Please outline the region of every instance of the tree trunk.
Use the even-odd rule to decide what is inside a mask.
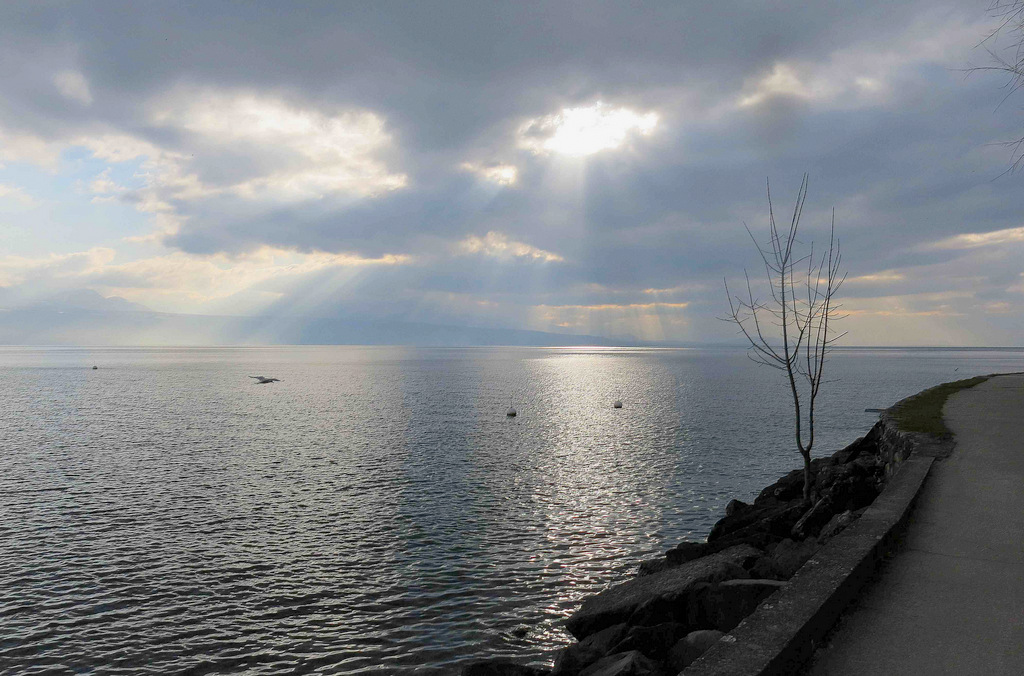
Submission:
[[[804,475],[803,498],[804,502],[809,505],[811,502],[811,488],[812,478],[810,461],[811,460],[809,451],[800,450],[804,461]]]

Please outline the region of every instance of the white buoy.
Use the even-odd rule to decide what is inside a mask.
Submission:
[[[613,406],[614,408],[619,409],[623,407],[622,401],[618,400],[614,401]]]

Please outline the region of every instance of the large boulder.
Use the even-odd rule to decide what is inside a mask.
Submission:
[[[701,601],[702,613],[705,623],[723,632],[731,631],[766,598],[779,589],[786,586],[787,582],[761,579],[737,579],[722,582],[716,585],[711,585],[702,596]]]
[[[799,508],[801,499],[792,499],[784,502],[773,500],[741,510],[735,511],[719,520],[711,530],[706,540],[711,546],[717,540],[741,531],[772,532],[776,530],[778,521],[787,521],[794,508]]]
[[[603,658],[583,671],[579,676],[666,676],[657,664],[637,651],[621,652]]]
[[[877,478],[869,475],[858,476],[853,474],[836,481],[829,489],[835,512],[854,511],[870,505],[878,495],[880,488]]]
[[[619,623],[592,634],[581,641],[571,645],[561,651],[556,659],[552,676],[576,676],[587,667],[614,651],[611,649],[625,637],[628,627],[625,623]]]
[[[856,512],[850,510],[837,514],[835,514],[829,522],[821,529],[818,539],[822,544],[836,535],[857,520],[859,516]]]
[[[631,627],[625,637],[616,645],[612,648],[611,652],[617,653],[635,650],[652,659],[660,661],[666,657],[670,649],[677,643],[679,639],[686,635],[689,629],[686,625],[675,622],[667,622],[651,626],[639,626]]]
[[[878,444],[881,436],[882,426],[881,422],[877,422],[872,428],[867,435],[858,439],[845,448],[832,454],[831,459],[834,464],[843,464],[851,462],[861,456],[877,456],[879,448]]]
[[[802,541],[785,540],[778,544],[772,551],[769,558],[771,569],[774,573],[771,577],[783,580],[788,580],[817,552],[820,546],[816,538],[812,537]]]
[[[461,676],[548,676],[549,670],[517,664],[504,658],[479,660],[466,666],[460,672]]]
[[[803,486],[804,482],[803,467],[791,471],[769,486],[762,490],[754,502],[755,507],[775,502],[786,502],[796,499],[801,499],[803,495]],[[812,459],[810,464],[812,479],[822,467],[833,464],[832,458],[828,457]]]
[[[717,630],[697,630],[688,634],[682,639],[670,650],[667,662],[668,666],[675,672],[682,671],[720,640],[724,633]]]
[[[628,620],[640,606],[653,602],[684,602],[688,591],[702,582],[715,582],[740,577],[750,577],[742,565],[758,558],[762,553],[753,547],[741,545],[650,575],[635,578],[617,585],[584,600],[580,608],[566,622],[567,629],[578,639],[615,624]]]
[[[642,561],[639,565],[637,573],[637,577],[649,575],[660,572],[676,565],[665,556],[655,558],[649,559]]]
[[[733,499],[726,505],[725,514],[727,517],[738,516],[752,508],[752,505],[746,503],[737,499]]]
[[[678,623],[690,628],[699,626],[701,619],[699,602],[700,596],[711,583],[705,582],[699,582],[678,595],[672,595],[653,598],[641,604],[629,617],[626,622],[629,626],[648,627],[666,623]],[[745,571],[737,567],[733,575],[737,577],[746,575]]]
[[[826,493],[823,497],[816,502],[813,507],[809,510],[792,526],[791,534],[794,539],[802,540],[817,535],[821,529],[832,517],[836,511],[834,499],[830,493]]]
[[[692,560],[696,559],[711,553],[709,544],[706,542],[682,542],[674,548],[667,551],[665,556],[670,564],[677,565]]]
[[[819,494],[829,489],[838,481],[853,477],[868,476],[868,471],[863,465],[856,463],[849,463],[847,464],[837,464],[824,467],[819,471],[815,479],[815,485]]]
[[[802,500],[794,500],[787,503],[781,503],[768,508],[756,510],[761,517],[737,529],[731,530],[711,541],[709,536],[709,550],[713,552],[740,544],[747,544],[762,548],[788,537],[793,527],[805,512],[806,507]]]

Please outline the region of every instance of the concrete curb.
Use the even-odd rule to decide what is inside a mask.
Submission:
[[[843,610],[873,573],[902,530],[921,488],[936,457],[947,456],[954,442],[908,435],[890,426],[888,433],[900,438],[901,445],[916,447],[921,444],[923,453],[913,451],[861,518],[829,542],[796,573],[787,586],[766,599],[756,610],[701,657],[680,673],[690,676],[763,676],[798,673],[812,656],[815,646],[832,627]],[[882,415],[883,425],[893,425],[891,417]]]

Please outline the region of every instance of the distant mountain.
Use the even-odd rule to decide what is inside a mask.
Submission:
[[[432,324],[386,320],[290,317],[238,317],[155,313],[123,299],[96,297],[76,294],[65,298],[59,303],[55,300],[0,311],[0,344],[37,345],[195,345],[356,344],[440,346],[481,346],[504,345],[522,346],[623,345],[622,341],[581,334],[560,334],[537,331]]]

